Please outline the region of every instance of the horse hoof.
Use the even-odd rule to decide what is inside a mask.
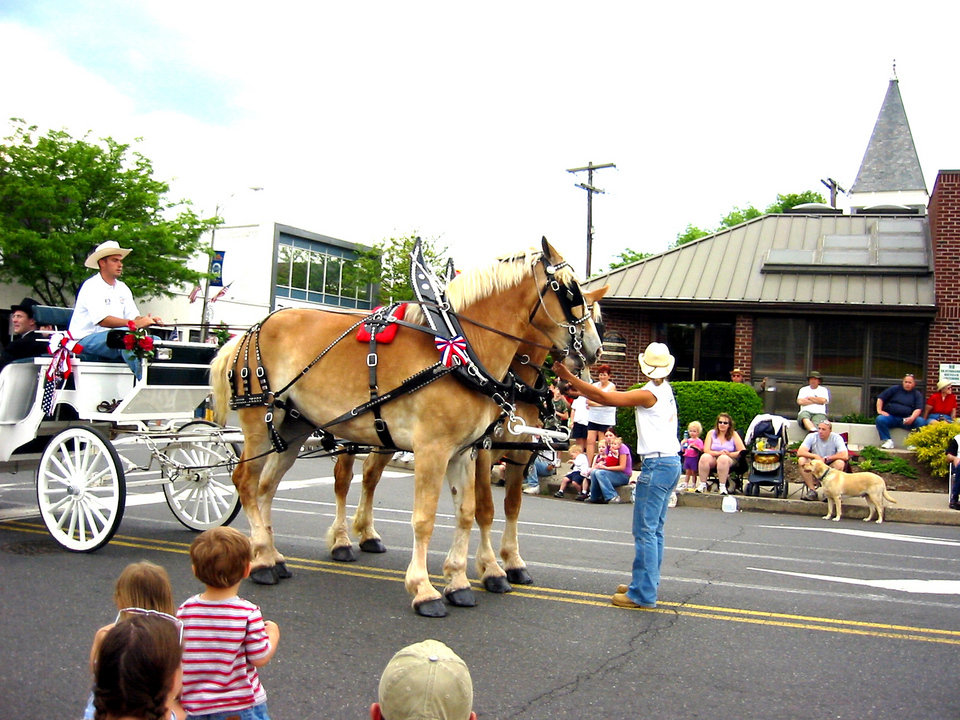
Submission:
[[[414,604],[414,608],[417,614],[424,617],[445,617],[447,613],[446,607],[441,599],[437,598],[432,600],[426,601],[419,604]]]
[[[279,581],[279,577],[277,569],[274,565],[269,567],[262,567],[252,570],[249,576],[250,580],[257,584],[266,585],[276,585]]]
[[[293,572],[287,568],[285,562],[280,562],[276,564],[277,576],[279,580],[289,579],[293,577]]]
[[[525,568],[506,569],[507,576],[507,580],[512,584],[526,585],[533,584],[533,580]]]
[[[356,561],[356,556],[351,545],[347,546],[339,546],[334,548],[331,552],[332,559],[339,562],[352,562]]]
[[[383,543],[379,538],[372,538],[362,541],[359,546],[361,551],[368,553],[385,553],[387,549]]]
[[[505,576],[492,576],[484,578],[483,583],[487,592],[502,594],[512,592],[512,587]]]
[[[448,603],[457,607],[472,607],[476,606],[476,599],[472,588],[468,587],[445,593],[445,597]]]

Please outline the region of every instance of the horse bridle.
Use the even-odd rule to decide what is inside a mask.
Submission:
[[[548,262],[546,255],[541,254],[537,264],[542,266],[545,276],[544,287],[537,286],[538,302],[531,312],[527,322],[549,338],[548,333],[534,323],[534,318],[541,307],[555,325],[566,329],[570,336],[566,349],[566,354],[575,353],[580,360],[585,363],[587,359],[583,353],[583,341],[585,334],[585,325],[592,317],[592,308],[587,304],[578,283],[570,286],[558,279],[557,272],[565,267],[569,267],[567,260],[555,265]],[[561,321],[554,317],[544,301],[544,296],[548,290],[553,292],[563,312],[565,321]],[[576,317],[573,311],[575,307],[581,307],[584,311],[583,317]]]

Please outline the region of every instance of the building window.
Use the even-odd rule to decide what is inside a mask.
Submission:
[[[807,322],[803,319],[777,317],[773,318],[760,317],[755,320],[754,331],[755,335],[753,377],[793,375],[801,375],[804,371],[807,336]]]
[[[372,309],[372,285],[360,281],[355,263],[356,253],[349,249],[280,233],[279,237],[276,278],[276,295],[314,303],[353,308]]]
[[[812,353],[811,370],[816,370],[827,376],[835,378],[839,376],[851,376],[860,377],[864,376],[865,350],[867,334],[867,323],[851,318],[826,318],[812,323]]]

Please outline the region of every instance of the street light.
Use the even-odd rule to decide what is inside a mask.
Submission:
[[[208,318],[209,298],[210,276],[213,270],[215,232],[220,223],[220,209],[240,191],[235,191],[226,198],[215,205],[215,217],[216,221],[211,230],[210,249],[208,260],[207,275],[204,280],[204,288],[202,308],[200,342],[206,342],[208,337],[209,323]],[[254,192],[262,191],[264,187],[256,186],[247,187],[247,189]]]

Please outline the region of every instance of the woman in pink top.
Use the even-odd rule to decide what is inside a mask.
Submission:
[[[714,429],[709,431],[704,442],[704,450],[699,461],[699,481],[695,492],[704,492],[707,487],[707,479],[712,471],[716,469],[719,485],[719,494],[727,494],[727,483],[730,470],[736,463],[741,453],[745,451],[745,447],[739,435],[735,431],[734,423],[732,417],[725,412],[718,415]]]

